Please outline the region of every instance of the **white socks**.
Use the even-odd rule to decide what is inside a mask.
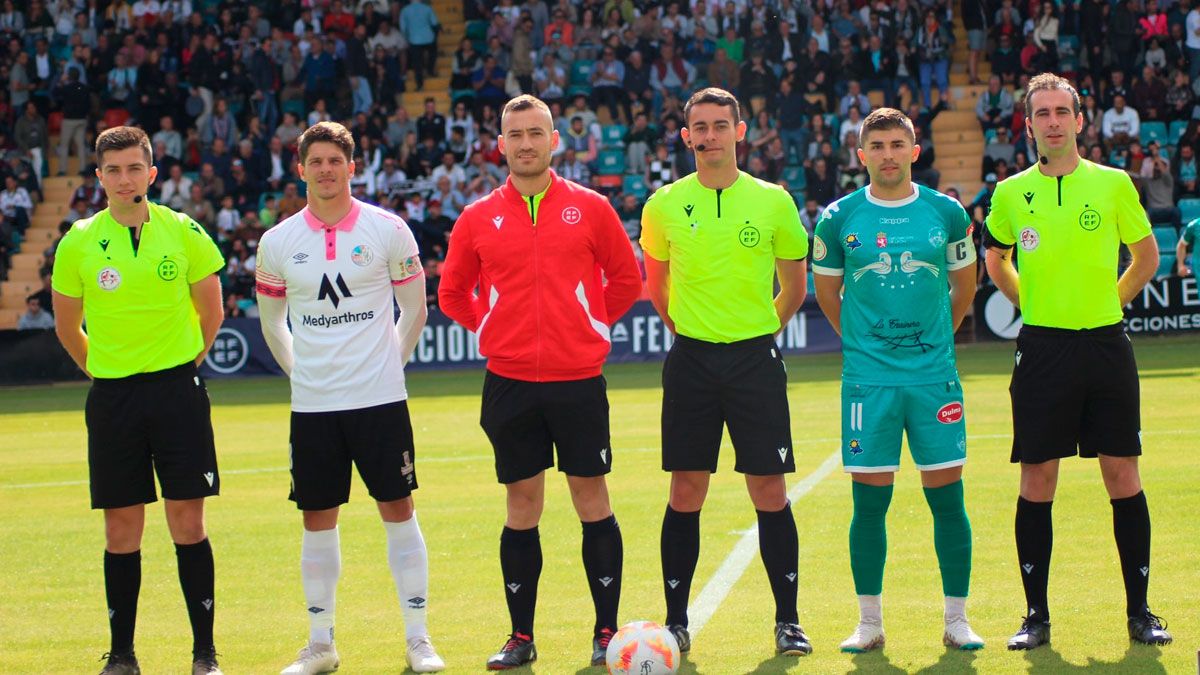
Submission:
[[[317,644],[333,644],[336,597],[336,588],[341,570],[339,534],[336,525],[333,529],[318,531],[304,531],[301,552],[301,578],[310,621],[309,642]]]
[[[960,617],[966,619],[965,606],[967,598],[961,597],[945,596],[945,600],[944,619],[948,622],[953,618]]]
[[[857,595],[860,608],[860,623],[865,623],[880,626],[882,626],[882,595]]]
[[[394,579],[404,618],[407,640],[428,635],[426,624],[426,608],[428,596],[428,561],[425,543],[415,513],[411,519],[401,522],[384,522],[387,538],[388,562]]]

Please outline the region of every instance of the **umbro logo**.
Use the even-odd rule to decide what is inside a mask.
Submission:
[[[679,584],[681,582],[677,579],[672,579],[667,581],[668,584],[671,589],[675,589]]]
[[[791,582],[795,581],[797,577],[797,573],[787,573],[789,574],[785,575],[787,579]]]
[[[778,449],[777,451],[781,459],[781,462],[786,462],[786,458],[789,448],[785,446]]]
[[[1034,568],[1034,566],[1035,565],[1026,563],[1022,565],[1022,567],[1026,574],[1030,574]]]
[[[501,228],[504,218],[503,216],[497,216],[492,218],[492,221],[497,230]]]
[[[319,288],[318,301],[328,298],[336,310],[342,298],[353,297],[340,272],[335,278],[337,289],[335,290],[333,282],[324,274]],[[341,296],[338,295],[338,290],[341,290]]]
[[[310,606],[307,611],[312,614],[319,614],[325,611],[325,609],[321,607],[315,606]]]
[[[689,205],[684,206],[684,209],[687,216],[690,217],[694,209],[694,205],[689,204]]]
[[[410,608],[415,609],[421,609],[425,608],[426,599],[422,597],[418,596],[414,596],[407,600]]]
[[[211,611],[213,604],[213,599],[207,599],[201,602],[205,609]]]
[[[203,474],[203,476],[210,487],[212,487],[214,483],[215,475],[213,472],[207,472]]]
[[[1148,577],[1149,567],[1147,566],[1142,566],[1139,571],[1143,574],[1144,577]]]
[[[304,264],[309,256],[307,253],[300,252],[291,257],[294,264]]]
[[[106,251],[111,240],[105,239],[99,241],[99,244],[103,251]]]
[[[516,583],[510,583],[506,585],[510,592],[514,594],[518,591],[522,584]]]
[[[1032,192],[1025,192],[1023,195],[1028,206],[1034,197],[1034,193]]]
[[[606,588],[615,580],[611,577],[602,577],[597,580]]]
[[[608,460],[607,457],[608,451],[607,447],[600,450],[600,455],[602,462],[607,464]]]

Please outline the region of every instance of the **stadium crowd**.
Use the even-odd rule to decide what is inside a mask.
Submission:
[[[656,188],[694,170],[694,158],[681,144],[682,100],[705,84],[736,92],[749,126],[738,165],[793,192],[810,233],[823,206],[864,184],[867,175],[855,152],[858,123],[879,103],[898,107],[914,119],[923,151],[913,177],[958,197],[981,225],[995,184],[1037,160],[1024,132],[1023,92],[1031,75],[1049,69],[1071,77],[1083,99],[1082,155],[1132,174],[1154,224],[1175,230],[1200,212],[1180,200],[1199,197],[1197,154],[1200,149],[1200,11],[1187,0],[1025,0],[556,0],[463,0],[466,34],[445,72],[436,72],[439,16],[425,0],[305,0],[295,3],[236,3],[219,0],[4,0],[0,5],[0,183],[0,276],[23,241],[55,152],[59,174],[73,155],[84,169],[62,227],[106,206],[92,175],[90,143],[105,128],[132,121],[152,135],[159,176],[148,197],[187,213],[211,232],[228,258],[224,279],[229,316],[253,313],[255,250],[262,232],[305,206],[304,186],[295,169],[296,139],[307,126],[322,120],[346,120],[357,145],[353,195],[403,215],[417,235],[434,303],[449,233],[462,209],[504,182],[507,172],[497,145],[499,107],[514,94],[530,92],[550,103],[562,139],[553,166],[563,176],[592,186],[612,199],[636,247],[643,199]],[[940,185],[930,124],[941,111],[971,106],[954,98],[949,78],[958,17],[968,31],[970,83],[988,85],[974,106],[986,141],[979,194],[961,195],[956,185]],[[420,91],[431,76],[449,77],[450,109],[428,97],[421,115],[411,116],[400,101],[404,92]],[[979,64],[987,61],[992,74],[981,78]]]

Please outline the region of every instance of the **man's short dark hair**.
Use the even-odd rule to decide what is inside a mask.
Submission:
[[[736,97],[726,90],[715,87],[709,87],[694,93],[688,100],[683,109],[685,122],[690,122],[690,112],[694,106],[702,104],[713,104],[730,108],[733,114],[734,124],[741,122],[740,107]]]
[[[905,130],[911,142],[915,143],[915,132],[913,124],[909,117],[899,110],[892,108],[880,108],[871,112],[862,122],[859,140],[859,148],[864,147],[868,133],[875,131],[882,131],[899,128]]]
[[[301,165],[306,162],[309,148],[313,143],[320,142],[332,143],[340,148],[347,162],[352,161],[355,145],[351,133],[341,124],[329,121],[322,121],[308,128],[299,138],[299,155]]]
[[[118,126],[106,130],[97,137],[95,144],[95,153],[97,164],[103,166],[104,153],[111,151],[118,151],[133,147],[141,147],[148,167],[153,164],[152,147],[148,136],[142,129],[130,126]]]
[[[511,113],[532,109],[539,109],[543,110],[548,114],[552,115],[548,106],[544,101],[532,95],[527,94],[523,94],[508,101],[501,110],[501,125],[503,128],[503,121],[505,117]]]
[[[1051,73],[1041,73],[1030,80],[1025,92],[1025,113],[1027,118],[1031,118],[1033,113],[1032,99],[1035,92],[1058,89],[1069,92],[1073,102],[1073,114],[1077,116],[1081,110],[1080,95],[1067,79]]]

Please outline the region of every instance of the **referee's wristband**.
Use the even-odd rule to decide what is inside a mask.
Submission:
[[[983,231],[983,243],[986,248],[992,248],[1006,250],[1011,250],[1014,246],[1013,242],[1007,244],[996,239],[985,225]]]

